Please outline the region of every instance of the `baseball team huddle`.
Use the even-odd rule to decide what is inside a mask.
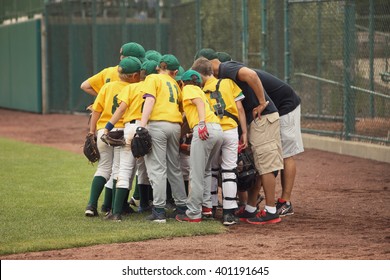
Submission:
[[[200,222],[206,219],[221,219],[224,225],[229,226],[242,222],[258,225],[278,223],[282,217],[294,214],[291,198],[296,172],[294,156],[304,151],[300,125],[300,98],[290,86],[276,77],[264,71],[250,68],[239,62],[233,61],[228,54],[205,48],[198,51],[189,70],[185,71],[173,54],[161,54],[155,50],[145,51],[142,45],[131,41],[120,48],[120,64],[105,69],[81,83],[81,89],[96,97],[91,109],[89,136],[95,137],[98,153],[98,165],[92,181],[89,200],[85,212],[86,217],[99,217],[98,200],[104,189],[104,200],[100,209],[106,220],[121,221],[124,215],[139,213],[148,213],[144,219],[163,224],[169,217],[181,222]],[[276,198],[276,179],[280,172],[282,190],[280,198]],[[134,184],[135,191],[130,199],[130,192]],[[260,203],[264,198],[265,206],[260,208]],[[265,197],[259,195],[262,187]],[[137,210],[133,209],[130,204],[137,205]]]

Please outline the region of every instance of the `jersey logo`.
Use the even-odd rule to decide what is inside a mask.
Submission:
[[[223,99],[221,92],[219,91],[219,87],[222,80],[223,79],[219,79],[216,85],[216,87],[215,91],[206,90],[205,92],[206,94],[210,94],[210,98],[215,99],[217,103],[213,106],[215,115],[216,115],[222,119],[224,115],[225,116],[232,118],[239,126],[239,121],[237,117],[226,110],[225,111],[226,105],[226,104]]]
[[[116,110],[119,106],[118,100],[117,96],[119,95],[115,95],[113,98],[112,113],[113,114],[114,114]]]

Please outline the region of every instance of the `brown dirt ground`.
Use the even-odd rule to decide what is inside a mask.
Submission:
[[[226,233],[217,235],[163,239],[119,244],[99,245],[89,247],[1,256],[2,260],[106,260],[111,259],[128,260],[145,259],[154,260],[193,259],[198,260],[211,259],[215,260],[230,259],[257,259],[280,260],[298,259],[309,260],[357,259],[370,260],[375,259],[390,260],[390,212],[387,208],[390,201],[390,164],[315,150],[309,149],[296,157],[298,171],[292,199],[296,215],[284,218],[280,224],[257,226],[242,224],[230,227]],[[43,115],[0,109],[0,136],[58,148],[81,154],[83,141],[88,128],[87,123],[88,119],[87,115],[65,115],[55,114]],[[280,186],[278,182],[276,194],[280,194]]]

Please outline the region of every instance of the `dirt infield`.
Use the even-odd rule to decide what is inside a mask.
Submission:
[[[257,226],[246,224],[235,225],[229,228],[227,233],[218,235],[163,239],[129,243],[93,246],[89,247],[1,256],[2,259],[32,260],[36,259],[45,260],[126,260],[143,259],[154,260],[193,259],[198,260],[247,259],[290,260],[288,259],[321,260],[345,259],[352,260],[360,259],[369,260],[375,259],[390,260],[390,212],[387,208],[390,201],[390,164],[314,150],[307,150],[302,154],[296,157],[298,172],[292,199],[295,215],[283,218],[282,223],[265,226]],[[43,115],[0,109],[0,137],[11,138],[32,143],[54,147],[81,154],[83,141],[88,128],[86,115],[61,115],[57,114]],[[280,194],[280,183],[276,192]],[[81,216],[84,209],[80,209]]]

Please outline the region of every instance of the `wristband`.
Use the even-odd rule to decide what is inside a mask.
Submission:
[[[114,127],[114,126],[111,122],[107,122],[106,126],[104,127],[109,131],[111,131]]]

